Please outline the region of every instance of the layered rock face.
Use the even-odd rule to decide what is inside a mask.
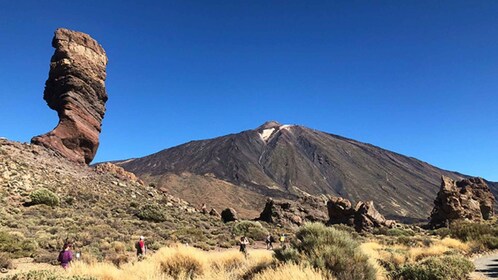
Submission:
[[[395,222],[387,219],[375,209],[373,201],[361,202],[363,201],[358,202],[354,208],[352,207],[352,203],[347,199],[339,197],[331,197],[327,203],[327,208],[329,216],[329,224],[345,224],[350,226],[354,226],[356,231],[360,232],[367,231],[371,231],[375,228],[385,227],[392,228],[395,224]]]
[[[490,189],[482,178],[472,178],[456,181],[442,175],[442,181],[440,190],[434,203],[435,205],[432,211],[430,219],[430,225],[435,228],[449,225],[452,221],[459,220],[479,221],[492,219],[494,212],[494,208],[495,198]]]
[[[58,112],[59,122],[55,129],[45,134],[33,138],[32,143],[42,145],[58,152],[70,160],[88,164],[93,160],[99,145],[99,135],[101,131],[101,125],[105,111],[105,103],[108,98],[105,87],[107,57],[103,47],[88,35],[83,33],[64,29],[57,29],[52,42],[55,52],[51,59],[49,77],[45,84],[44,99],[50,108]]]
[[[297,201],[283,200],[274,200],[270,198],[267,201],[264,209],[257,220],[263,221],[283,226],[299,226],[306,222],[326,222],[327,220],[325,202],[321,199],[317,197],[310,197],[299,198]]]

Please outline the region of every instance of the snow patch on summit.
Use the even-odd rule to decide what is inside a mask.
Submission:
[[[275,128],[269,128],[271,129],[266,129],[264,130],[260,133],[259,134],[261,138],[263,141],[267,141],[275,130]]]

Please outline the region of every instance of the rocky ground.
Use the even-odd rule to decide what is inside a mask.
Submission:
[[[128,178],[107,168],[95,168],[71,162],[54,152],[40,146],[14,142],[2,139],[0,143],[0,197],[2,204],[0,211],[0,251],[5,251],[13,257],[34,257],[35,261],[46,262],[53,261],[54,255],[60,248],[65,239],[69,239],[75,242],[76,250],[83,251],[84,255],[110,259],[120,250],[132,251],[134,242],[140,235],[145,235],[151,250],[172,242],[186,242],[205,249],[213,249],[220,246],[228,247],[233,245],[231,226],[221,222],[219,218],[200,213],[189,203],[147,185],[132,177]],[[54,194],[58,203],[33,203],[33,194],[43,189]]]

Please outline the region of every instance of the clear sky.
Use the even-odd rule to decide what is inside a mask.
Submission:
[[[269,1],[228,0],[224,1],[46,1],[0,0],[0,137],[27,143],[33,136],[47,132],[57,125],[56,112],[49,109],[42,98],[52,53],[51,41],[55,28],[63,27],[88,33],[102,44],[109,56],[107,87],[109,97],[98,154],[94,162],[142,156],[192,140],[205,139],[254,128],[270,119],[286,124],[299,124],[362,141],[417,158],[443,168],[498,181],[498,1]]]

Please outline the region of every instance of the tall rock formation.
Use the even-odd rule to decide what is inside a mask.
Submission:
[[[432,211],[430,219],[430,225],[435,228],[446,226],[456,220],[462,220],[477,221],[488,220],[492,218],[494,214],[494,208],[495,198],[485,181],[481,178],[477,177],[456,181],[442,175],[442,181],[440,189],[434,202],[435,205]]]
[[[88,35],[83,33],[60,28],[56,30],[52,43],[55,51],[51,59],[49,76],[45,86],[44,99],[50,108],[58,112],[59,122],[55,129],[43,135],[37,136],[32,139],[32,143],[45,146],[58,152],[72,161],[89,164],[93,159],[99,146],[99,135],[101,131],[101,125],[105,111],[105,103],[108,98],[105,87],[107,56],[102,46]]]

